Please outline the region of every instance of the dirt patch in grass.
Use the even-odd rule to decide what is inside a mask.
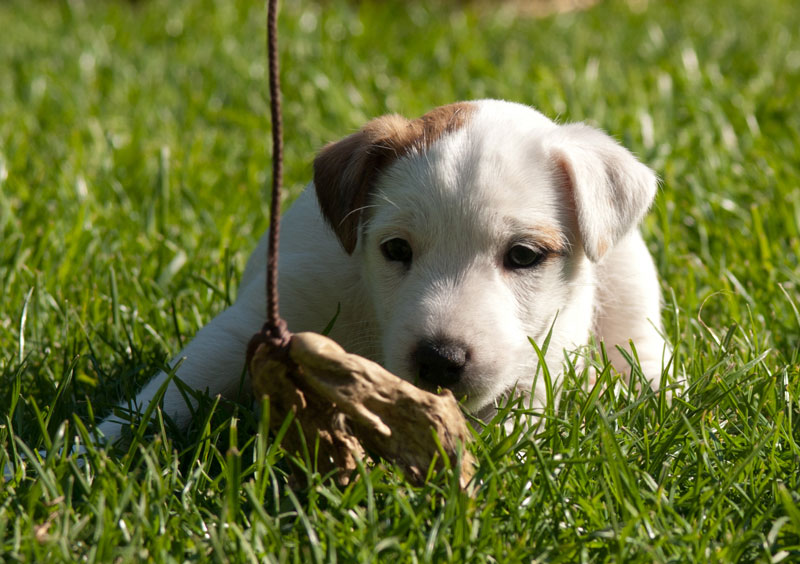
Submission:
[[[541,17],[545,17],[553,14],[585,10],[600,2],[600,0],[504,0],[500,1],[494,0],[474,0],[466,3],[477,5],[486,10],[511,9],[519,15],[536,18]]]

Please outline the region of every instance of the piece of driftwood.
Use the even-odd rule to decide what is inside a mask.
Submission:
[[[267,343],[261,343],[254,352],[250,365],[252,385],[257,397],[269,396],[271,429],[277,431],[291,410],[302,428],[303,439],[292,429],[284,436],[283,445],[287,451],[300,452],[302,439],[311,450],[319,439],[317,467],[322,474],[338,468],[338,482],[346,485],[357,466],[356,460],[363,459],[366,451],[397,463],[417,482],[423,481],[432,462],[441,468],[443,452],[454,465],[460,448],[460,485],[465,488],[473,474],[474,458],[464,447],[471,435],[457,403],[449,389],[438,395],[422,390],[392,374],[379,365],[360,356],[349,354],[331,339],[315,333],[292,334],[287,358],[279,358]]]

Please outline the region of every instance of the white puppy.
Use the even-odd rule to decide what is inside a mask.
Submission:
[[[565,351],[586,344],[591,334],[604,341],[613,363],[622,372],[629,368],[616,348],[634,341],[645,376],[657,386],[667,346],[660,334],[660,292],[654,265],[637,228],[654,197],[657,183],[654,173],[604,133],[582,124],[557,125],[530,107],[501,101],[487,100],[442,106],[415,120],[389,115],[370,121],[362,130],[324,148],[314,162],[314,179],[282,221],[280,256],[280,310],[292,331],[322,331],[341,308],[330,335],[347,350],[380,362],[397,375],[427,388],[448,387],[475,413],[489,413],[493,404],[515,390],[530,395],[534,407],[546,401],[543,378],[533,387],[538,361],[529,338],[540,344],[553,328],[546,361],[555,381],[559,378]],[[203,328],[177,358],[184,359],[176,375],[191,388],[232,397],[240,390],[247,342],[265,321],[265,236],[247,263],[236,303]],[[163,411],[179,425],[186,425],[191,412],[176,385],[170,383],[163,398]],[[152,400],[166,376],[162,373],[144,388],[135,402],[142,407]],[[108,440],[119,437],[119,423],[112,416],[99,427]]]

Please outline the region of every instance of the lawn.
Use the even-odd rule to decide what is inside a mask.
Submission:
[[[67,453],[120,397],[132,394],[205,323],[232,302],[247,257],[267,224],[265,190],[270,173],[263,5],[245,0],[176,0],[33,2],[10,0],[0,3],[0,460],[12,475],[0,484],[0,560],[30,562],[223,561],[572,562],[800,562],[800,110],[800,11],[792,0],[709,2],[604,1],[584,11],[534,18],[493,2],[284,1],[280,19],[285,106],[287,205],[309,180],[314,152],[377,115],[393,111],[412,116],[453,100],[494,97],[527,103],[562,121],[587,121],[610,132],[659,173],[662,188],[642,230],[662,276],[665,328],[676,352],[668,373],[687,380],[684,393],[668,404],[659,393],[630,391],[608,371],[594,392],[579,387],[580,374],[569,374],[558,410],[548,409],[539,427],[507,433],[498,423],[476,433],[477,476],[467,492],[460,491],[452,471],[433,472],[424,487],[408,483],[397,468],[382,461],[360,469],[360,479],[342,488],[309,467],[304,488],[288,481],[288,456],[262,430],[265,423],[250,406],[204,399],[189,430],[176,430],[165,418],[128,449],[89,451],[82,463]]]

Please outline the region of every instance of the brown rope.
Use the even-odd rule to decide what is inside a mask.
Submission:
[[[269,86],[272,127],[272,148],[273,152],[272,189],[268,246],[266,291],[267,311],[267,320],[261,332],[284,344],[288,344],[290,334],[284,320],[280,317],[277,279],[278,273],[278,248],[280,224],[280,205],[283,170],[283,151],[281,105],[277,29],[277,0],[268,0],[267,23],[267,43],[269,74]]]

